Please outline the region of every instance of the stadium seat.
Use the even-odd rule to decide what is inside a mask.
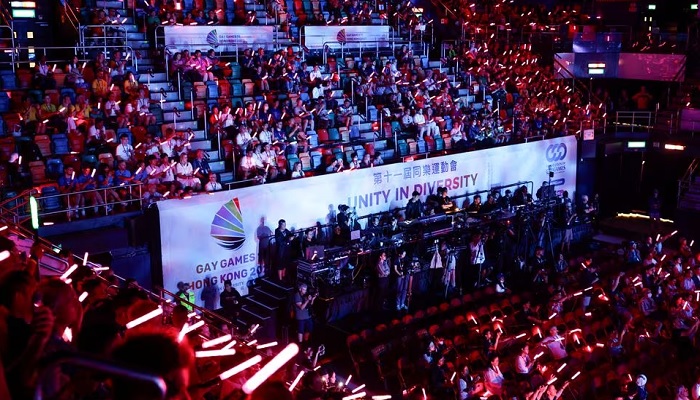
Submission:
[[[30,171],[32,182],[34,184],[42,183],[46,181],[46,169],[45,165],[43,161],[33,161],[28,164]]]
[[[60,193],[57,187],[53,185],[48,185],[41,188],[41,205],[44,212],[53,212],[58,211],[62,209],[62,207],[59,195]]]
[[[58,155],[64,155],[70,153],[70,143],[68,137],[64,134],[55,134],[51,136],[51,143],[53,150],[53,154]]]
[[[51,154],[51,141],[48,135],[37,135],[34,137],[34,141],[37,146],[38,147],[42,157],[49,157]]]
[[[86,165],[90,166],[91,168],[95,168],[98,164],[98,160],[96,156],[91,154],[87,154],[82,156],[81,162]]]
[[[64,167],[62,159],[51,158],[46,161],[46,175],[51,179],[55,180],[59,178],[63,173]]]

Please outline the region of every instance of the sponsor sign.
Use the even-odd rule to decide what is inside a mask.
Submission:
[[[352,47],[355,48],[372,48],[389,46],[390,30],[390,26],[305,26],[303,33],[304,45],[309,49],[323,49],[324,45],[333,48],[340,48],[342,43],[346,48]]]
[[[179,46],[185,49],[191,50],[212,48],[218,51],[230,52],[235,51],[237,48],[241,50],[250,47],[256,48],[261,47],[273,46],[274,36],[274,31],[272,26],[229,26],[213,25],[211,26],[164,26],[165,40],[165,46]]]

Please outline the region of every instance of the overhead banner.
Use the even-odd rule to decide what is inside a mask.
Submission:
[[[305,26],[303,31],[304,45],[309,49],[323,49],[324,45],[333,48],[340,48],[342,44],[347,48],[372,48],[388,46],[390,38],[390,28],[387,24],[383,26]]]
[[[404,207],[414,190],[419,192],[424,200],[426,196],[437,192],[438,187],[446,187],[451,197],[526,181],[533,181],[535,187],[548,179],[548,170],[554,173],[551,182],[557,192],[566,190],[573,194],[576,186],[577,142],[574,136],[560,138],[437,157],[251,187],[206,195],[198,195],[188,199],[159,202],[163,282],[166,289],[176,291],[178,282],[189,282],[196,293],[197,302],[201,304],[201,289],[210,284],[222,287],[224,280],[232,280],[233,285],[243,294],[247,294],[247,281],[257,277],[258,253],[258,238],[272,235],[280,219],[285,219],[289,230],[312,227],[318,222],[325,224],[333,220],[339,205],[344,204],[355,208],[359,216],[387,211],[394,208]]]
[[[212,26],[169,26],[164,26],[165,42],[165,46],[181,46],[188,49],[200,49],[212,48],[218,51],[225,51],[230,52],[238,49],[242,50],[249,47],[255,48],[273,46],[274,38],[274,26],[224,26],[220,25]]]

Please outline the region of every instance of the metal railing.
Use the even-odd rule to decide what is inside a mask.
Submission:
[[[415,42],[403,40],[390,39],[387,40],[388,46],[381,45],[382,42],[374,41],[354,41],[345,43],[337,41],[329,41],[323,42],[323,63],[327,65],[328,51],[325,49],[340,49],[340,58],[344,60],[346,52],[350,54],[355,53],[361,54],[370,50],[374,50],[376,61],[378,61],[382,55],[386,55],[389,57],[394,57],[396,49],[396,46],[411,45]],[[354,44],[349,48],[348,44]],[[330,43],[334,47],[328,46]],[[414,54],[419,56],[424,54]]]
[[[85,190],[69,193],[64,193],[47,196],[41,196],[36,199],[44,206],[39,211],[39,218],[42,218],[68,212],[68,220],[70,221],[72,216],[70,210],[78,211],[82,214],[87,210],[91,208],[104,211],[104,215],[108,215],[112,208],[119,205],[126,205],[138,203],[139,208],[143,208],[142,191],[143,184],[139,183],[108,187],[97,189]],[[110,193],[119,190],[126,190],[129,198],[108,202],[106,197],[110,196],[114,198],[116,193]],[[53,209],[46,211],[46,205],[50,202],[54,204],[66,205],[57,210]],[[84,203],[86,197],[93,197],[91,206],[80,205],[80,201]],[[133,199],[133,193],[137,193],[138,197]],[[96,197],[100,197],[101,202],[97,202]],[[79,204],[73,204],[78,200]]]
[[[700,159],[694,158],[693,160],[686,170],[683,176],[678,180],[677,199],[677,207],[680,207],[680,202],[682,197],[689,189],[696,171],[700,165]]]
[[[28,64],[30,67],[37,62],[37,55],[40,54],[47,58],[47,64],[68,63],[62,53],[61,58],[56,59],[50,58],[52,51],[60,52],[62,50],[73,50],[74,54],[79,57],[79,61],[88,62],[94,60],[88,57],[88,50],[95,49],[102,49],[106,52],[109,49],[119,49],[127,53],[125,60],[129,61],[134,71],[138,71],[138,63],[136,53],[130,46],[111,45],[99,46],[84,46],[78,45],[73,47],[61,46],[42,47],[40,46],[15,47],[12,56],[12,61],[4,62],[0,61],[0,65],[7,64],[12,64],[14,72],[15,66],[21,64]],[[22,53],[26,53],[27,59],[25,60],[21,59]]]
[[[614,123],[615,125],[615,133],[623,130],[626,132],[650,132],[654,127],[657,113],[649,111],[617,111]]]
[[[98,25],[78,25],[79,40],[80,46],[85,46],[87,41],[91,40],[97,43],[102,42],[102,46],[107,46],[110,40],[123,40],[122,45],[127,45],[128,41],[128,32],[126,28],[120,24],[102,24]],[[101,30],[102,34],[100,35],[89,35],[85,32],[90,30]]]
[[[3,51],[10,54],[11,60],[10,61],[13,73],[16,71],[15,61],[17,55],[15,51],[15,36],[13,26],[11,21],[9,25],[0,25],[0,42],[3,42],[9,44],[9,47],[3,47]],[[2,38],[2,32],[6,30],[9,32],[9,38]]]
[[[64,13],[66,17],[66,18],[74,29],[80,34],[80,19],[76,13],[69,4],[69,2],[64,2]]]

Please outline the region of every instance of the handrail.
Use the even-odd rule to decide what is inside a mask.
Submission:
[[[138,381],[149,382],[158,390],[161,399],[166,399],[167,387],[165,380],[161,377],[156,375],[138,372],[124,366],[120,366],[114,363],[89,357],[85,355],[65,353],[57,356],[54,355],[49,363],[45,365],[40,374],[34,393],[34,400],[43,400],[43,395],[42,388],[45,381],[54,373],[56,368],[68,365],[85,368]]]
[[[4,25],[0,25],[0,30],[6,29],[10,31],[9,32],[10,49],[6,49],[8,50],[15,49],[15,33],[13,27],[13,23],[11,20],[10,23],[5,23]],[[16,71],[15,58],[16,60],[16,54],[14,50],[10,51],[11,62],[11,66],[13,73]],[[2,12],[0,12],[0,16],[2,16]],[[2,8],[0,6],[0,11]]]
[[[616,133],[621,126],[630,127],[633,134],[635,128],[642,128],[649,132],[653,129],[654,122],[653,118],[655,113],[650,111],[617,111],[614,124],[616,125]],[[646,124],[640,123],[646,121]]]
[[[205,308],[192,303],[185,299],[177,296],[177,295],[162,287],[157,286],[153,289],[161,293],[159,297],[162,299],[167,299],[163,294],[164,294],[172,298],[174,302],[183,303],[202,313],[204,315],[208,317],[213,320],[218,320],[218,321],[227,325],[231,325],[233,322]]]
[[[389,46],[380,46],[378,41],[367,40],[357,41],[340,42],[336,40],[328,41],[323,42],[323,64],[327,63],[328,52],[324,49],[330,49],[329,44],[338,44],[341,51],[341,58],[344,58],[346,45],[348,43],[359,43],[360,47],[352,47],[347,50],[348,52],[355,51],[355,50],[362,54],[364,48],[365,52],[370,46],[365,49],[361,44],[365,43],[374,44],[374,48],[376,52],[376,59],[378,60],[380,56],[380,49],[387,49],[391,48],[391,56],[394,56],[396,49],[396,45],[412,44],[415,42],[403,40],[398,40],[394,39],[388,39]]]
[[[69,4],[69,2],[64,2],[64,12],[68,20],[76,31],[80,34],[80,19],[72,8]]]
[[[181,51],[180,49],[193,51],[191,49],[197,50],[201,50],[200,46],[201,47],[209,49],[213,49],[218,52],[219,57],[223,57],[224,53],[222,50],[214,48],[212,45],[207,43],[203,44],[199,43],[191,44],[176,45],[172,44],[163,46],[165,56],[166,70],[168,77],[174,71],[170,71],[171,64],[170,61],[171,57],[176,53]],[[234,43],[232,44],[228,44],[225,46],[231,46],[235,47],[235,57],[237,64],[239,61],[239,53],[240,49],[238,43]],[[173,53],[173,49],[175,52]]]
[[[90,25],[78,25],[79,41],[80,45],[85,46],[86,39],[90,39],[102,41],[106,47],[108,40],[113,39],[121,39],[124,41],[124,45],[127,45],[128,39],[128,32],[124,26],[120,24],[94,24]],[[102,28],[102,36],[95,36],[85,37],[85,31],[94,28]],[[108,36],[108,30],[123,32],[123,36],[116,37]]]
[[[553,59],[554,63],[563,69],[567,73],[571,76],[574,89],[578,88],[578,90],[583,92],[588,95],[589,103],[592,103],[592,99],[598,104],[604,104],[604,102],[600,99],[584,84],[579,80],[573,72],[572,72],[564,65],[557,59],[561,57],[556,53]]]
[[[138,64],[136,52],[131,46],[121,45],[91,46],[77,45],[75,46],[37,46],[15,47],[13,53],[17,53],[17,57],[13,57],[13,63],[28,63],[26,64],[36,63],[36,60],[21,60],[17,59],[22,50],[33,50],[35,55],[37,51],[43,51],[43,55],[46,56],[48,51],[57,50],[73,50],[75,55],[78,55],[81,51],[83,55],[87,55],[87,49],[103,49],[106,51],[107,48],[121,49],[128,53],[126,59],[130,59],[131,65],[135,71],[138,69]],[[60,60],[47,60],[47,63],[66,63],[68,60],[62,59]],[[93,59],[84,58],[84,60],[89,61]],[[0,64],[5,64],[8,62],[0,62]]]
[[[38,215],[42,217],[64,213],[71,209],[82,211],[92,208],[104,208],[105,216],[109,213],[109,208],[117,205],[126,204],[138,203],[140,208],[143,208],[142,192],[143,184],[137,182],[136,184],[120,185],[68,193],[62,193],[54,195],[44,196],[38,196],[37,200],[44,202],[51,199],[55,199],[61,203],[60,210],[45,212],[41,206]],[[103,194],[102,204],[95,204],[88,206],[77,207],[71,204],[71,197],[89,195],[92,194]],[[131,195],[133,189],[138,189],[138,198],[119,200],[107,203],[106,199],[109,191],[115,191],[121,189],[127,189]],[[64,208],[62,200],[65,200],[66,207]]]
[[[681,198],[684,192],[689,189],[691,184],[693,175],[697,169],[700,164],[700,159],[694,158],[693,160],[684,173],[684,174],[678,181],[677,204],[677,208],[680,204]]]

